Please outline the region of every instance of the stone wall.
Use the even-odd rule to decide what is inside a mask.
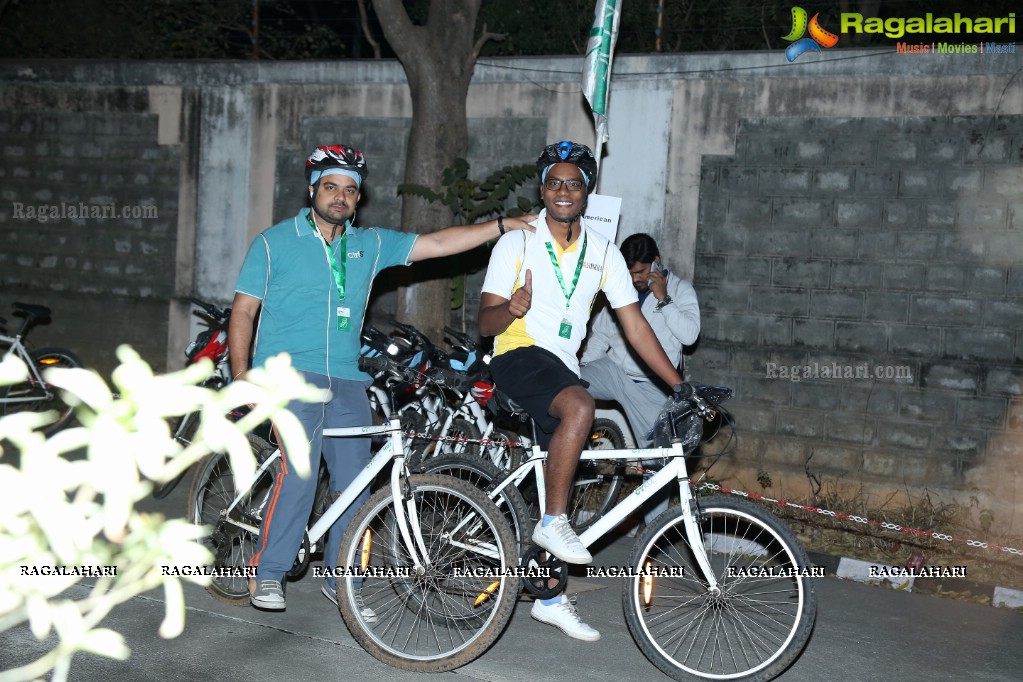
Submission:
[[[704,312],[704,333],[688,363],[693,379],[736,386],[734,406],[743,438],[737,454],[718,463],[714,475],[752,487],[759,468],[776,480],[775,493],[809,486],[806,471],[848,485],[908,491],[940,489],[998,504],[996,519],[1012,519],[1023,490],[1020,407],[1023,343],[1020,239],[1023,93],[1019,54],[911,56],[884,50],[832,50],[788,64],[781,52],[622,56],[616,57],[600,190],[623,198],[619,239],[642,230],[654,235],[672,272],[695,279]],[[0,316],[15,298],[45,303],[57,309],[54,324],[36,331],[36,343],[69,346],[104,373],[110,371],[115,345],[130,341],[158,368],[181,366],[181,350],[198,329],[187,296],[228,303],[240,261],[255,234],[304,204],[301,160],[314,144],[342,139],[361,147],[370,160],[371,178],[359,223],[394,225],[401,214],[394,187],[401,180],[411,105],[402,69],[396,62],[362,60],[340,63],[0,63]],[[504,164],[532,162],[543,144],[561,139],[592,140],[592,120],[579,90],[580,57],[482,60],[467,97],[473,177]],[[157,218],[46,222],[12,216],[17,204],[110,203],[156,207]],[[385,277],[376,285],[375,320],[393,310],[393,281]],[[856,379],[859,366],[894,374]],[[843,379],[820,378],[823,369],[843,371]],[[481,271],[467,288],[477,295]]]
[[[140,111],[53,111],[57,98],[67,94],[43,88],[26,94],[15,110],[0,108],[0,138],[3,150],[0,177],[0,315],[9,318],[8,331],[18,330],[20,319],[11,317],[10,304],[15,301],[48,305],[54,312],[52,323],[32,330],[28,338],[34,346],[61,345],[77,353],[88,366],[112,366],[115,345],[128,342],[145,355],[160,357],[164,354],[167,332],[167,301],[173,292],[176,249],[180,148],[157,144],[157,116],[144,112],[145,97],[130,94],[113,104]]]
[[[1017,401],[1023,385],[1023,192],[1023,115],[999,117],[794,118],[741,120],[733,154],[703,157],[695,283],[701,299],[703,331],[692,368],[737,388],[735,407],[744,436],[740,459],[763,471],[808,471],[838,480],[913,488],[920,484],[958,490],[992,490],[1019,465],[1023,420]]]

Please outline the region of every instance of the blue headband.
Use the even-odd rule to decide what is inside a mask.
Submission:
[[[583,178],[585,183],[588,188],[589,182],[589,178],[587,174],[580,167],[576,166]],[[547,166],[543,171],[541,175],[541,183],[545,182],[547,175],[549,171],[552,166]],[[568,161],[563,163],[569,163]]]
[[[358,187],[361,187],[362,177],[356,172],[351,170],[340,168],[329,168],[323,171],[312,171],[310,179],[310,184],[315,184],[324,177],[338,174],[346,176],[353,179]]]

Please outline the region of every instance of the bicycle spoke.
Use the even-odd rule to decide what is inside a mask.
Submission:
[[[352,524],[343,543],[343,555],[338,565],[386,567],[395,570],[394,577],[365,574],[360,586],[353,577],[345,577],[340,594],[345,602],[342,613],[357,639],[372,653],[398,666],[403,660],[430,664],[430,670],[452,669],[451,662],[470,654],[482,636],[496,636],[497,629],[513,607],[517,583],[509,578],[477,576],[473,569],[481,568],[499,571],[514,561],[513,544],[509,528],[495,522],[474,504],[486,504],[494,515],[498,512],[484,495],[467,484],[442,477],[421,478],[452,482],[444,485],[461,486],[480,502],[470,502],[466,496],[441,489],[413,490],[427,561],[420,574],[416,574],[400,533],[390,498],[378,494]],[[361,612],[360,603],[375,612],[375,622],[368,621]],[[366,533],[371,538],[368,557],[362,554]]]
[[[733,501],[705,508],[699,521],[701,541],[720,591],[712,592],[705,583],[684,528],[681,509],[658,528],[649,529],[637,546],[636,568],[681,569],[682,575],[654,577],[649,603],[643,598],[641,580],[632,579],[625,595],[626,619],[645,653],[666,673],[682,680],[682,674],[729,679],[742,678],[763,671],[763,679],[769,679],[798,654],[809,635],[816,606],[808,578],[786,574],[809,564],[804,551],[780,522],[766,512],[748,509],[742,504]]]

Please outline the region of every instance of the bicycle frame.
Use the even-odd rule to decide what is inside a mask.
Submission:
[[[669,448],[601,450],[583,451],[580,460],[613,460],[622,461],[644,459],[667,458],[667,464],[652,477],[646,480],[631,494],[612,508],[579,536],[582,545],[589,547],[674,480],[678,482],[685,527],[695,559],[711,592],[718,590],[718,582],[709,563],[703,543],[692,541],[700,538],[700,531],[693,509],[694,498],[689,486],[689,476],[681,441],[677,439]],[[545,509],[545,489],[544,466],[547,453],[534,444],[531,456],[494,486],[487,494],[494,501],[508,485],[518,486],[532,471],[536,477],[540,509]]]
[[[403,447],[400,421],[397,416],[393,416],[388,424],[373,426],[329,428],[323,430],[323,437],[361,437],[386,434],[389,439],[364,468],[307,532],[310,545],[314,545],[323,537],[338,518],[352,505],[359,494],[368,487],[380,472],[391,462],[390,488],[400,535],[408,550],[416,571],[420,572],[430,565],[422,558],[428,555],[421,533],[416,505],[413,499],[405,495],[405,452]],[[255,482],[281,455],[279,447],[259,468],[226,509],[221,511],[221,517],[225,522],[255,534],[259,534],[259,528],[231,519],[229,514],[239,503]],[[399,512],[399,506],[404,508],[404,513]]]
[[[496,420],[488,419],[485,411],[468,391],[462,397],[460,401],[453,409],[449,409],[437,437],[442,441],[449,436],[450,428],[456,418],[462,417],[474,425],[480,431],[480,440],[489,440],[496,429]],[[499,467],[505,466],[501,456],[504,445],[486,445],[484,448],[490,461]],[[531,442],[523,436],[519,436],[519,442],[524,449],[531,448]]]
[[[0,344],[6,344],[8,347],[4,354],[5,360],[12,355],[17,355],[28,368],[30,384],[39,385],[47,399],[51,397],[51,391],[48,385],[37,370],[27,350],[21,340],[21,335],[11,336],[0,334]],[[22,397],[11,397],[7,395],[0,398],[0,404],[11,404],[21,402],[27,402],[39,400],[42,396],[37,394],[30,394]]]

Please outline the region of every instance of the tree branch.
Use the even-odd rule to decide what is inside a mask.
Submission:
[[[381,59],[381,48],[379,42],[373,37],[371,33],[365,4],[365,0],[358,0],[358,6],[363,33],[367,41],[373,49],[375,59]]]
[[[414,63],[415,58],[419,51],[419,42],[416,27],[412,22],[407,13],[401,0],[372,0],[375,11],[387,41],[404,65]]]
[[[502,41],[507,38],[507,34],[501,33],[495,33],[487,31],[487,27],[484,22],[482,33],[476,41],[471,52],[470,63],[474,65],[478,58],[483,45],[487,43],[489,40]]]

